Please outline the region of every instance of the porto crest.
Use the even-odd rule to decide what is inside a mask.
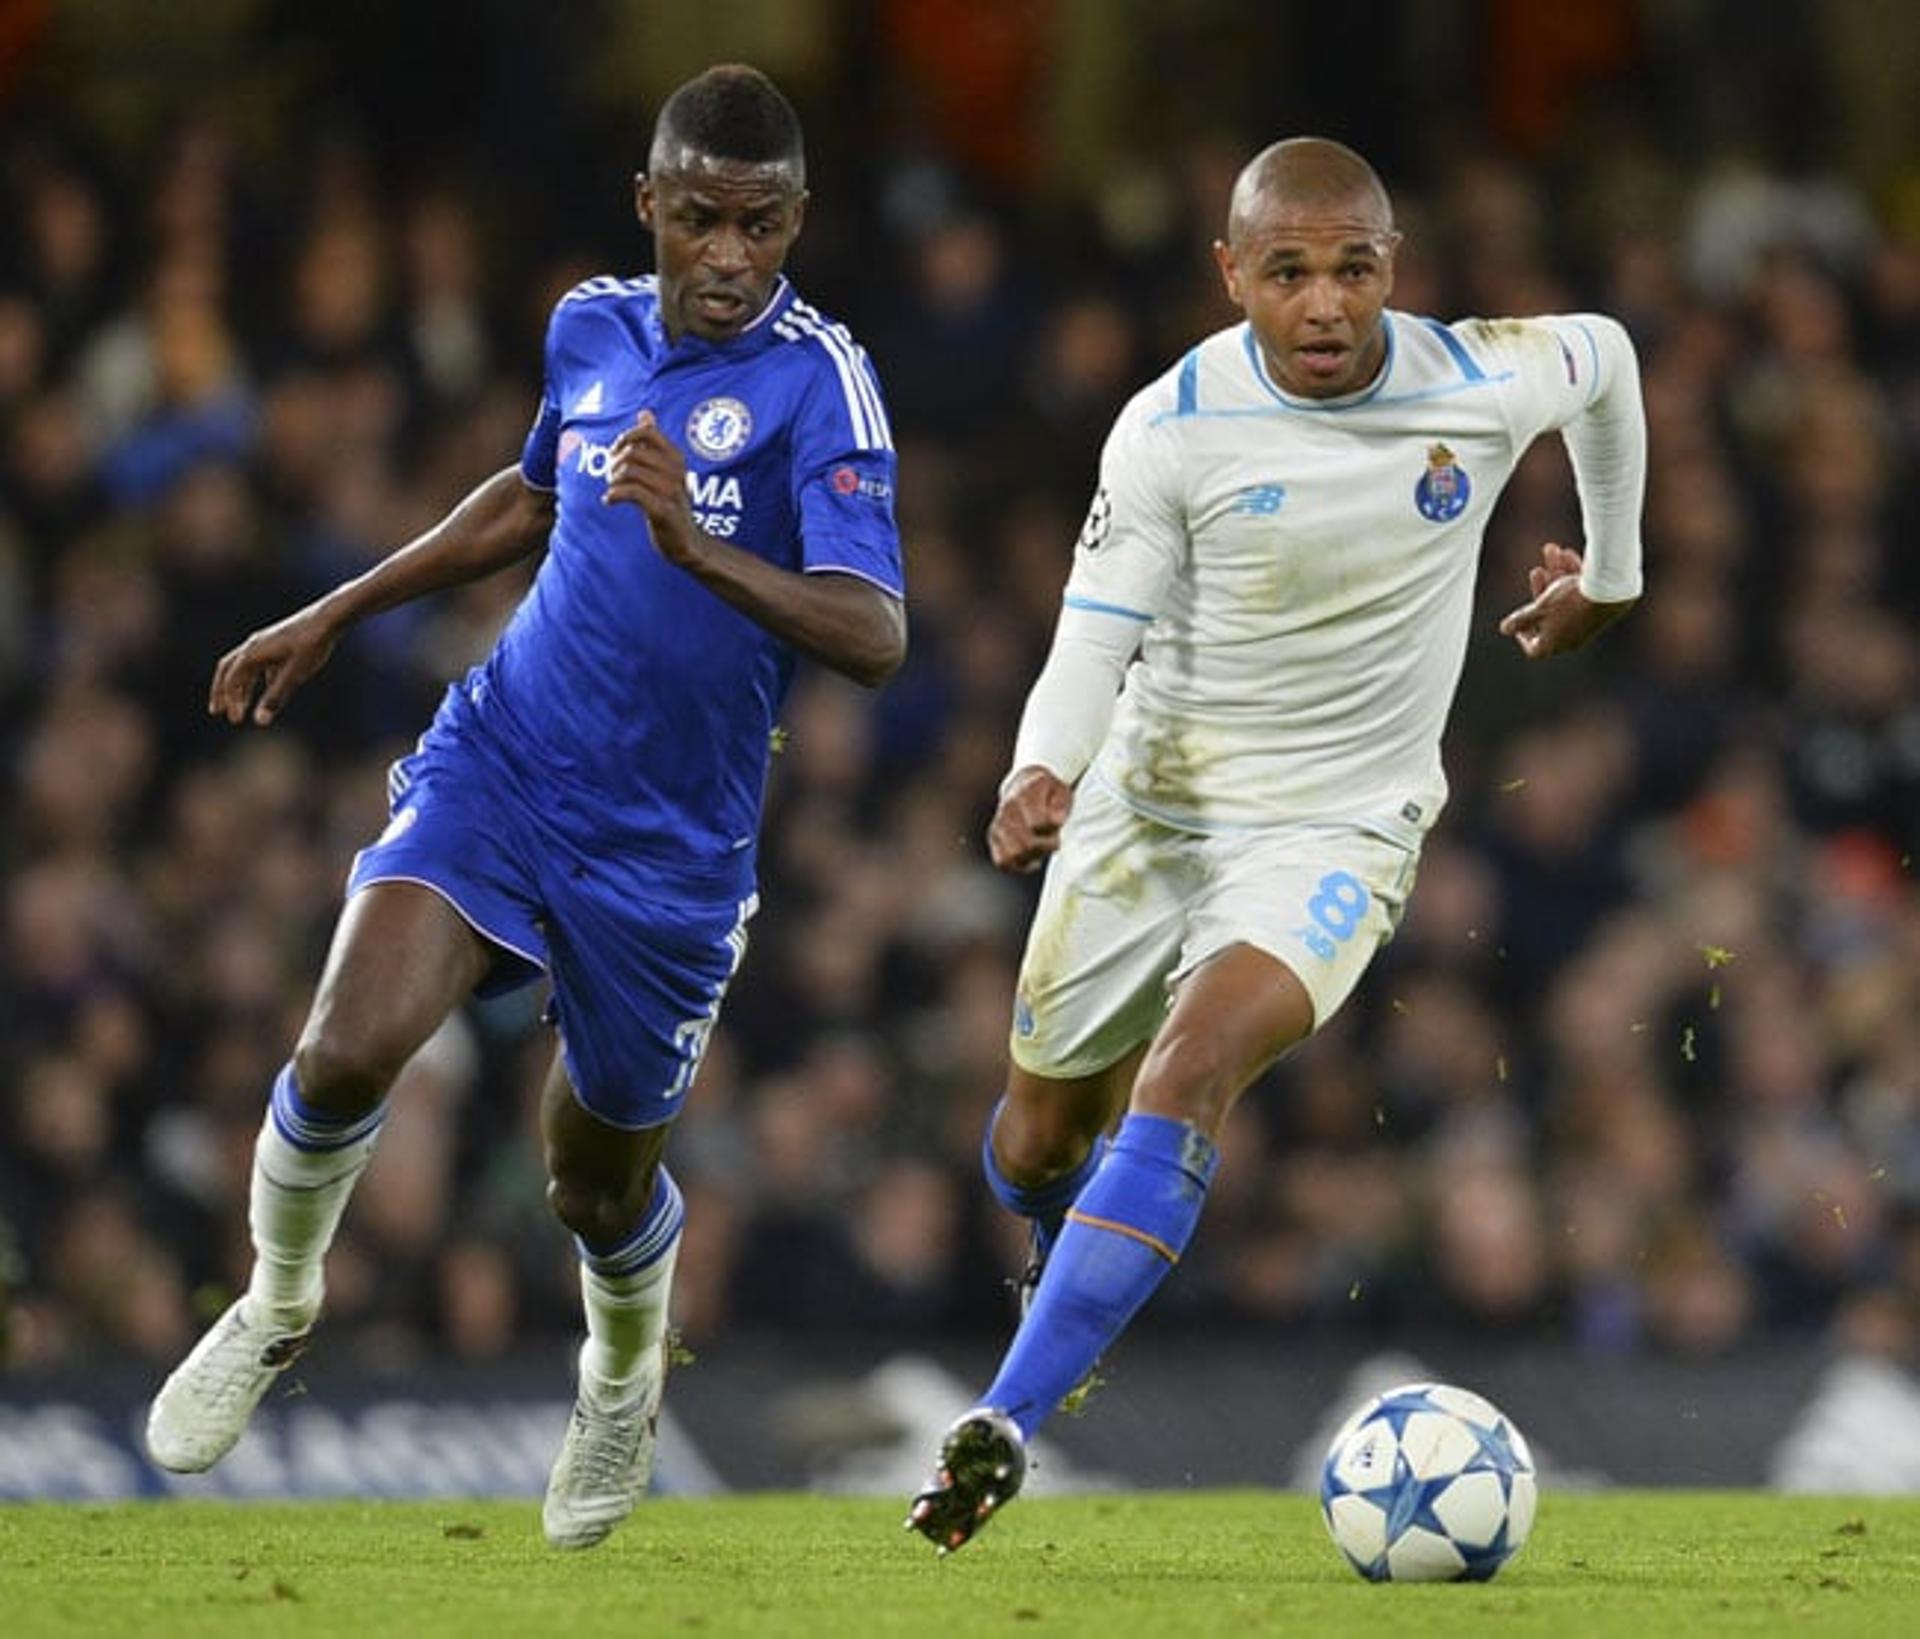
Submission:
[[[1415,487],[1415,506],[1422,516],[1433,522],[1449,522],[1464,511],[1471,497],[1471,484],[1467,474],[1459,465],[1453,452],[1443,443],[1435,443],[1427,451],[1427,467]]]

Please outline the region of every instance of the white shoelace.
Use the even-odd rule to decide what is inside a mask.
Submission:
[[[579,1433],[573,1444],[573,1473],[584,1481],[590,1493],[617,1491],[630,1482],[630,1475],[645,1433],[646,1419],[641,1413],[642,1401],[636,1400],[632,1407],[610,1411],[583,1398],[574,1407],[573,1418]]]

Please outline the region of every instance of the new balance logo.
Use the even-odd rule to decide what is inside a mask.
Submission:
[[[1286,495],[1285,485],[1276,483],[1248,486],[1240,492],[1230,510],[1236,513],[1255,516],[1272,516],[1280,510]]]
[[[604,389],[604,381],[596,380],[573,404],[569,413],[575,417],[596,415],[601,413],[603,407]]]

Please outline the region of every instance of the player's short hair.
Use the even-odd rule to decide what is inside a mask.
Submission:
[[[1298,137],[1273,143],[1249,161],[1237,178],[1231,197],[1228,225],[1230,242],[1238,238],[1264,201],[1277,198],[1295,206],[1331,208],[1351,204],[1376,217],[1384,230],[1393,230],[1392,200],[1374,168],[1363,156],[1343,143],[1321,137]]]
[[[650,146],[649,167],[658,171],[679,149],[718,159],[791,166],[799,182],[804,182],[805,162],[801,124],[790,102],[764,73],[744,63],[718,64],[676,88],[659,111]]]

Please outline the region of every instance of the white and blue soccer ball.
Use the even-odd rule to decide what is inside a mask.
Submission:
[[[1349,1418],[1332,1441],[1321,1475],[1322,1516],[1336,1545],[1359,1574],[1372,1581],[1487,1580],[1525,1544],[1533,1523],[1538,1493],[1534,1464],[1525,1438],[1490,1402],[1468,1390],[1436,1383],[1413,1383],[1377,1395]]]

